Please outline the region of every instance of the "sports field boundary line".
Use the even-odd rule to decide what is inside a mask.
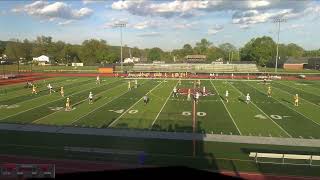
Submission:
[[[215,90],[216,91],[218,96],[219,96],[219,98],[226,110],[229,116],[233,122],[240,135],[242,135],[242,134],[235,121],[228,109],[220,96],[218,91],[211,80],[210,81],[210,82],[212,86]]]
[[[152,129],[152,128],[159,116],[162,111],[170,98],[172,93],[172,91],[170,91],[169,95],[166,100],[162,107],[161,108],[159,112],[152,123],[150,128],[148,129]],[[177,82],[175,86],[178,86],[176,85],[180,82]]]
[[[310,101],[306,99],[301,97],[300,95],[299,98],[300,98],[312,105],[316,106],[320,108],[320,105],[314,104],[316,103],[310,102]],[[272,86],[273,87],[280,90],[281,91],[282,91],[288,94],[293,96],[295,94],[289,93],[291,92],[286,92],[287,91],[283,90],[280,88]],[[307,93],[309,92],[303,91]],[[288,86],[287,86],[287,87],[291,88]],[[313,93],[308,93],[311,94]],[[282,83],[281,85],[283,85]],[[286,86],[285,84],[284,86]]]
[[[18,115],[20,114],[28,111],[31,110],[38,108],[42,106],[44,106],[50,103],[57,102],[55,101],[63,100],[65,97],[61,98],[45,103],[47,104],[42,104],[38,106],[22,111],[19,112],[15,114],[5,117],[1,119],[0,120],[1,121],[13,116]],[[75,95],[83,92],[89,90],[96,88],[98,87],[94,87],[92,88],[87,89],[80,91],[78,91],[69,95],[67,95],[71,97]]]
[[[285,84],[285,82],[280,83],[282,82],[278,82],[276,83],[280,84],[284,86],[288,86],[286,87],[292,88],[293,87],[295,89],[300,90],[307,93],[317,96],[319,96],[320,98],[320,95],[315,94],[311,92],[306,91],[302,89],[300,89],[294,86],[290,87],[289,85]],[[311,87],[319,90],[320,92],[320,88],[319,88],[312,86]],[[293,83],[292,81],[288,81],[288,82]]]
[[[286,134],[291,138],[292,138],[292,135],[291,135],[283,128],[277,123],[273,120],[260,108],[253,102],[251,100],[251,104],[253,105],[261,112],[270,120],[279,128]],[[229,83],[232,87],[244,96],[245,96],[241,91],[232,84]]]
[[[132,108],[137,104],[143,99],[143,95],[140,99],[131,106],[117,118],[108,125],[107,127],[110,127],[115,123],[124,115]],[[145,94],[147,95],[155,89],[161,84],[163,83],[163,81],[161,82],[154,87]]]
[[[273,97],[270,97],[277,101],[281,104],[290,109],[299,114],[305,118],[311,121],[317,125],[320,126],[320,124],[319,123],[314,121],[313,119],[309,118],[303,114],[296,110],[292,108],[286,104]],[[264,94],[262,91],[250,85],[248,85],[252,87],[258,91]]]
[[[35,123],[42,120],[43,119],[54,114],[62,111],[63,109],[56,111],[47,115],[37,119],[37,120],[31,122],[31,123]],[[87,100],[89,99],[87,98],[84,99],[74,104],[73,107],[78,105]],[[125,85],[121,83],[120,84],[109,89],[105,89],[107,90],[111,90],[118,87],[122,85]],[[95,95],[96,96],[100,95],[101,94],[106,93],[105,91],[101,91],[101,92]],[[105,85],[110,85],[112,82],[107,84]],[[114,82],[118,82],[119,80],[118,81],[114,81]]]

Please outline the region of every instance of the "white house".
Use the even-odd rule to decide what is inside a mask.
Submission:
[[[41,56],[33,58],[33,61],[38,62],[39,65],[43,65],[47,63],[49,63],[49,57],[44,55],[41,55]]]
[[[124,63],[133,63],[141,61],[140,60],[140,58],[132,57],[133,58],[128,58],[124,59]]]

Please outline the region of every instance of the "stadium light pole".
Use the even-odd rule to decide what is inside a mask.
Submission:
[[[278,17],[280,18],[275,18],[274,21],[276,23],[278,23],[277,39],[277,43],[276,54],[276,60],[275,69],[275,73],[277,73],[277,69],[279,56],[279,40],[280,30],[280,26],[281,22],[285,22],[286,20],[282,18]]]
[[[117,22],[119,23],[115,23],[114,26],[115,27],[119,27],[120,29],[120,38],[121,48],[120,49],[121,57],[120,62],[121,60],[120,64],[121,62],[121,70],[123,73],[123,58],[122,43],[122,28],[125,27],[126,27],[126,22]]]

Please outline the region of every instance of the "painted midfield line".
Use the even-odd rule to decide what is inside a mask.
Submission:
[[[162,111],[167,103],[171,96],[172,92],[170,91],[169,95],[166,100],[159,112],[156,117],[152,123],[151,127],[150,128],[151,130],[152,128],[159,116]],[[175,86],[177,86],[178,82],[177,83]]]
[[[143,99],[143,98],[142,96],[139,100],[130,107],[116,119],[111,123],[107,126],[110,127],[115,123],[124,115],[133,107]],[[161,82],[149,91],[146,95],[147,95],[155,89],[161,84],[163,83],[163,81]],[[101,128],[103,126],[102,124]]]
[[[46,104],[42,104],[38,106],[32,107],[34,108],[27,109],[23,111],[21,111],[15,114],[5,117],[1,119],[0,120],[1,121],[13,116],[26,112],[30,110],[32,110],[38,108],[42,106],[44,106],[50,103],[62,100],[66,97],[64,97],[51,101],[47,102]],[[67,95],[71,97],[77,94],[79,94],[86,91],[97,88],[98,87],[94,87],[94,88],[87,89],[80,91],[79,91],[75,93],[73,93],[69,95]]]
[[[63,111],[65,109],[61,109],[61,110],[56,111],[52,113],[38,119],[32,122],[32,123],[36,123],[36,122],[40,121],[45,118],[56,113]],[[77,106],[77,105],[82,103],[83,102],[88,100],[88,98],[86,98],[74,104],[73,107]],[[105,89],[107,90],[108,90],[108,91],[118,87],[124,84],[120,84],[118,85],[113,87],[109,89]],[[97,94],[95,95],[97,96],[101,94],[105,93],[105,91],[103,91]],[[110,83],[106,84],[104,85],[109,85]],[[115,81],[113,82],[118,82],[116,81]]]
[[[267,114],[254,103],[251,101],[252,106],[253,105],[269,119],[283,131],[290,137],[292,138],[292,136],[285,130],[277,123],[270,118]],[[229,83],[231,86],[241,94],[244,96],[245,96],[240,90],[233,85]]]
[[[242,134],[236,123],[233,118],[231,114],[223,101],[221,97],[219,97],[221,101],[228,113],[234,124],[238,131],[241,136]],[[210,80],[210,82],[212,86],[215,90],[216,91],[218,96],[219,96],[219,94],[218,90],[217,90],[212,82],[212,80]]]
[[[281,104],[282,104],[292,110],[299,114],[307,119],[308,119],[317,125],[320,126],[320,124],[309,118],[304,115],[296,110],[292,108],[286,104],[273,97],[270,97],[273,99],[277,101]],[[265,93],[260,90],[250,85],[248,85],[252,87],[258,91],[259,91],[264,94]]]

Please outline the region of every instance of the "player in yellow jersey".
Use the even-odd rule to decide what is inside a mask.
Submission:
[[[32,94],[37,94],[37,90],[35,85],[33,85],[32,88]]]
[[[299,106],[299,97],[297,93],[294,97],[294,106]]]
[[[128,84],[128,90],[131,90],[131,81],[129,79]]]
[[[61,87],[60,92],[61,96],[64,97],[64,89],[65,88]]]
[[[267,91],[268,97],[271,97],[271,92],[272,94],[271,87],[272,86],[268,86],[268,90]]]
[[[71,111],[71,101],[69,97],[68,96],[66,103],[65,111]]]

